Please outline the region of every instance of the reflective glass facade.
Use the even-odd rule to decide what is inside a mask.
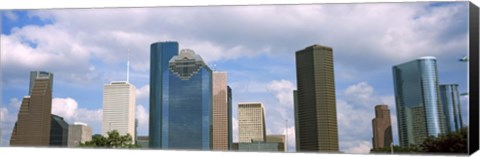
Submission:
[[[448,132],[454,132],[461,128],[463,124],[461,116],[461,104],[458,89],[458,85],[456,84],[443,84],[445,85],[440,85],[440,91],[441,103],[442,101],[444,115],[446,120],[445,127]]]
[[[151,74],[151,81],[150,102],[151,106],[150,113],[150,148],[175,149],[194,149],[211,150],[211,130],[212,82],[212,71],[208,68],[200,57],[190,50],[183,50],[180,54],[176,55],[178,48],[178,43],[172,43],[157,43],[152,45],[152,61],[151,66],[155,66]],[[160,47],[160,51],[154,52],[154,49]],[[157,52],[157,57],[153,54]],[[175,56],[171,56],[174,52]],[[154,56],[157,60],[153,60]],[[162,62],[160,63],[152,63],[154,62]]]
[[[393,67],[393,71],[397,112],[400,141],[401,146],[407,146],[410,144],[419,144],[422,140],[428,136],[435,136],[441,133],[444,133],[444,123],[442,107],[439,96],[438,89],[438,79],[436,61],[435,57],[423,57],[416,60],[401,64]]]
[[[150,63],[150,92],[149,101],[150,105],[149,124],[149,146],[152,148],[162,148],[161,142],[162,136],[161,132],[162,120],[162,102],[164,99],[168,99],[168,88],[169,90],[168,77],[169,72],[168,63],[172,57],[177,55],[179,50],[178,42],[157,42],[150,45],[151,50]],[[165,95],[162,93],[166,93]]]

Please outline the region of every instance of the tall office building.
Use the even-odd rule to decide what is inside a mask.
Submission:
[[[75,122],[74,124],[69,126],[68,133],[68,147],[76,147],[78,146],[82,143],[93,140],[92,139],[92,128],[87,125],[87,124],[79,122]]]
[[[213,150],[229,150],[229,137],[231,133],[229,128],[231,120],[229,119],[230,115],[229,108],[230,110],[229,103],[228,91],[227,82],[227,72],[213,72],[213,99],[212,114],[213,118],[212,120],[213,130],[212,128],[213,133],[212,138]]]
[[[15,123],[10,141],[10,146],[48,146],[50,142],[51,114],[52,94],[53,74],[48,72],[38,71],[32,71],[30,74],[30,79],[29,96],[24,97],[18,114],[18,118],[16,123]]]
[[[463,125],[461,113],[461,102],[458,90],[458,84],[444,84],[439,86],[440,91],[439,89],[440,94],[441,102],[443,106],[443,110],[446,121],[444,124],[447,132],[454,132],[458,130],[463,127]]]
[[[177,43],[168,42],[166,43],[156,43],[152,44],[152,56],[150,89],[150,148],[175,149],[194,149],[211,150],[212,144],[212,71],[205,63],[202,58],[191,50],[187,49],[183,50],[177,55],[167,59],[170,53],[177,53],[170,51],[179,47]],[[163,62],[168,60],[168,64]]]
[[[439,134],[444,132],[444,118],[438,90],[438,79],[436,62],[436,58],[428,56],[429,57],[423,57],[399,65],[393,66],[393,72],[395,95],[400,145],[406,147],[412,144],[420,144],[428,136],[436,136]]]
[[[332,48],[319,45],[313,45],[296,52],[297,94],[297,119],[298,132],[297,136],[299,145],[298,151],[310,151],[333,152],[338,152],[339,148],[338,141],[338,135],[336,109],[336,101],[334,76],[333,57]]]
[[[391,125],[390,110],[388,109],[388,105],[378,105],[376,106],[375,107],[375,117],[372,121],[372,130],[373,132],[372,145],[374,149],[386,147],[389,147],[390,145],[393,141],[392,129]]]
[[[61,147],[65,147],[67,146],[68,138],[68,133],[69,125],[68,123],[64,121],[63,117],[62,117],[52,114],[51,116],[51,120],[50,139],[50,146]]]
[[[107,132],[117,130],[120,135],[125,135],[129,134],[132,138],[132,142],[134,143],[135,131],[135,101],[136,93],[135,86],[127,82],[112,82],[104,85],[103,102],[103,110],[102,133],[103,135],[107,135]]]
[[[229,85],[228,87],[227,85],[227,93],[228,115],[228,146],[229,144],[228,149],[231,150],[233,149],[233,130],[232,132],[233,125],[232,112],[233,108],[232,103],[232,90]]]
[[[264,108],[262,104],[258,102],[249,102],[245,103],[238,103],[238,131],[239,129],[238,143],[248,143],[255,142],[265,142],[266,138],[265,113]]]
[[[163,118],[162,120],[163,110],[164,106],[168,106],[167,102],[169,101],[168,97],[169,83],[169,62],[172,57],[177,55],[179,50],[178,42],[157,42],[150,45],[150,77],[149,110],[149,148],[162,148],[162,135],[163,137],[162,129],[167,127],[168,123],[165,123],[165,127],[163,127]],[[163,139],[167,139],[166,135]],[[165,121],[169,121],[166,118]]]

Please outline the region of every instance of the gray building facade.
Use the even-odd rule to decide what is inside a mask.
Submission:
[[[68,147],[77,147],[82,143],[93,140],[92,139],[92,128],[87,125],[87,124],[79,122],[75,122],[74,124],[69,126],[68,135]]]

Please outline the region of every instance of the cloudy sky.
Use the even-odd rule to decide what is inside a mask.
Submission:
[[[233,103],[234,141],[238,139],[237,124],[237,103],[258,101],[263,103],[266,110],[267,134],[283,134],[288,131],[288,151],[295,150],[292,90],[296,89],[295,52],[315,43],[333,47],[334,59],[338,125],[340,150],[349,153],[367,153],[371,147],[371,120],[374,116],[374,106],[378,104],[388,104],[392,114],[392,122],[395,145],[399,143],[391,67],[424,56],[436,56],[437,60],[440,83],[458,83],[460,92],[467,92],[467,65],[457,60],[467,54],[468,29],[467,22],[467,2],[449,3],[380,3],[358,4],[289,5],[193,7],[129,8],[113,9],[70,9],[1,11],[2,28],[1,41],[2,99],[0,109],[2,146],[7,146],[22,98],[28,94],[29,71],[40,70],[54,72],[54,77],[52,113],[62,116],[70,123],[80,121],[92,125],[94,134],[101,131],[103,85],[112,81],[126,80],[127,53],[130,49],[131,70],[130,81],[137,87],[136,116],[139,121],[139,135],[148,135],[148,97],[150,44],[159,41],[178,41],[181,49],[188,48],[201,55],[210,67],[228,73],[228,82],[233,91]],[[468,97],[462,97],[463,122],[467,123]]]

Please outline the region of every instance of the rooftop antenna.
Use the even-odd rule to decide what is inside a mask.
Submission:
[[[129,83],[129,71],[130,61],[129,63],[130,55],[130,49],[128,49],[127,62],[127,78],[126,82]]]

